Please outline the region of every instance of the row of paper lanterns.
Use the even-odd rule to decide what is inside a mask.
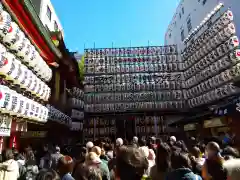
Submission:
[[[85,73],[88,74],[98,74],[105,73],[103,74],[122,73],[132,73],[157,72],[179,72],[183,70],[184,69],[183,64],[184,63],[169,63],[165,64],[161,63],[137,63],[139,64],[127,65],[126,64],[113,66],[104,65],[95,67],[96,66],[85,66]]]
[[[44,106],[32,100],[27,98],[6,86],[2,85],[0,85],[0,109],[1,113],[5,114],[9,114],[11,116],[17,116],[18,118],[22,118],[32,120],[39,122],[46,122],[48,118],[48,109]]]
[[[146,92],[126,93],[110,93],[86,94],[85,97],[85,103],[88,104],[94,103],[112,102],[116,102],[123,101],[127,102],[144,101],[153,101],[172,100],[179,100],[183,99],[183,94],[181,90],[172,90],[172,91]]]
[[[13,83],[14,85],[18,85],[23,89],[29,92],[42,100],[47,101],[49,99],[51,92],[50,88],[39,78],[30,70],[23,64],[19,60],[15,55],[9,52],[7,52],[6,48],[0,44],[0,75],[5,79]]]
[[[19,27],[12,19],[9,13],[0,8],[0,15],[2,19],[2,21],[0,25],[0,40],[1,38],[3,44],[12,52],[24,63],[35,72],[38,76],[39,77],[45,81],[50,81],[52,77],[52,71],[46,63],[42,58],[36,49],[31,43],[24,33]]]
[[[71,126],[72,122],[72,119],[67,115],[62,112],[54,107],[48,104],[47,107],[49,111],[49,117],[48,117],[50,120],[58,122],[58,123],[66,125]]]
[[[104,58],[98,58],[100,57],[92,58],[85,58],[85,62],[84,60],[85,66],[93,66],[106,65],[104,64],[111,65],[119,65],[130,64],[149,63],[159,63],[163,64],[170,63],[175,63],[180,62],[178,56],[176,55],[163,55],[159,56],[152,56],[134,57],[115,57],[107,56]]]
[[[77,110],[73,109],[72,108],[71,115],[72,120],[73,119],[82,120],[84,117],[84,112],[82,111]]]
[[[95,93],[110,92],[114,92],[133,91],[152,91],[165,90],[182,89],[183,83],[184,82],[178,81],[159,81],[158,83],[152,82],[148,83],[150,82],[132,83],[126,83],[108,84],[104,84],[104,83],[97,85],[85,85],[84,88],[85,94],[90,93],[97,92]]]
[[[110,55],[115,56],[136,56],[149,55],[153,55],[172,54],[176,54],[177,52],[177,48],[175,45],[171,45],[169,46],[159,46],[133,47],[122,48],[96,49],[85,49],[85,56],[88,57],[98,57]]]
[[[185,103],[182,101],[164,101],[162,102],[145,102],[119,103],[98,104],[86,104],[84,110],[85,108],[85,112],[91,112],[89,113],[100,112],[119,112],[131,110],[164,110],[169,109],[173,110],[185,108]]]
[[[75,97],[81,99],[84,97],[84,93],[82,89],[75,87],[74,86],[71,90],[71,94]]]
[[[125,73],[125,74],[112,75],[108,75],[94,76],[96,77],[90,76],[86,76],[85,79],[84,83],[87,84],[102,84],[100,83],[107,84],[126,83],[130,84],[145,82],[156,83],[164,81],[183,81],[184,79],[181,73],[176,73],[178,72],[174,73],[145,73],[133,74],[129,74]]]

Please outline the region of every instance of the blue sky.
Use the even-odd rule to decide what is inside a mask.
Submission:
[[[51,0],[58,16],[64,29],[65,39],[68,48],[73,51],[83,52],[84,44],[86,48],[93,48],[95,43],[95,47],[98,48],[112,47],[112,42],[115,47],[131,46],[141,46],[148,45],[148,40],[151,45],[159,45],[164,44],[164,37],[167,27],[173,16],[179,0],[66,0]]]

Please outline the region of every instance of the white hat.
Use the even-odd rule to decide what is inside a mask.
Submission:
[[[117,138],[116,141],[116,146],[122,146],[123,144],[123,139],[121,138]]]
[[[136,144],[138,141],[138,137],[136,136],[135,137],[134,135],[133,140]]]
[[[170,139],[170,141],[176,142],[176,137],[175,136],[171,136]]]
[[[93,148],[94,144],[90,141],[86,143],[86,148],[89,148],[87,149],[92,148]]]

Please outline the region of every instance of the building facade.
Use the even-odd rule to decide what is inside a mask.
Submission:
[[[238,0],[205,0],[181,0],[180,4],[179,4],[173,17],[169,25],[165,34],[165,45],[168,45],[177,44],[179,50],[181,51],[185,47],[183,41],[201,22],[206,16],[209,13],[213,10],[216,5],[220,2],[224,3],[225,8],[231,8],[231,10],[234,14],[234,20],[238,30],[240,31],[240,18],[240,13],[237,8],[239,6],[237,6],[239,2]],[[237,35],[240,35],[239,31]]]
[[[50,0],[31,0],[39,17],[44,25],[46,27],[51,31],[61,31],[63,35],[63,30],[62,26],[58,17]]]

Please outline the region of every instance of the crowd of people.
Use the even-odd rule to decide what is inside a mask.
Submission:
[[[42,151],[35,152],[31,147],[24,148],[20,153],[17,149],[7,149],[2,152],[0,167],[0,180],[145,180],[149,179],[154,180],[240,180],[240,165],[239,154],[237,150],[227,144],[222,145],[215,142],[211,141],[206,144],[203,142],[197,142],[194,138],[186,145],[184,141],[178,140],[173,135],[164,141],[161,139],[153,137],[147,139],[138,139],[138,137],[134,137],[131,143],[125,142],[123,139],[119,138],[113,143],[103,140],[94,142],[88,142],[78,150],[77,155],[66,154],[62,154],[59,146],[55,146],[54,151],[50,150],[46,144]]]

